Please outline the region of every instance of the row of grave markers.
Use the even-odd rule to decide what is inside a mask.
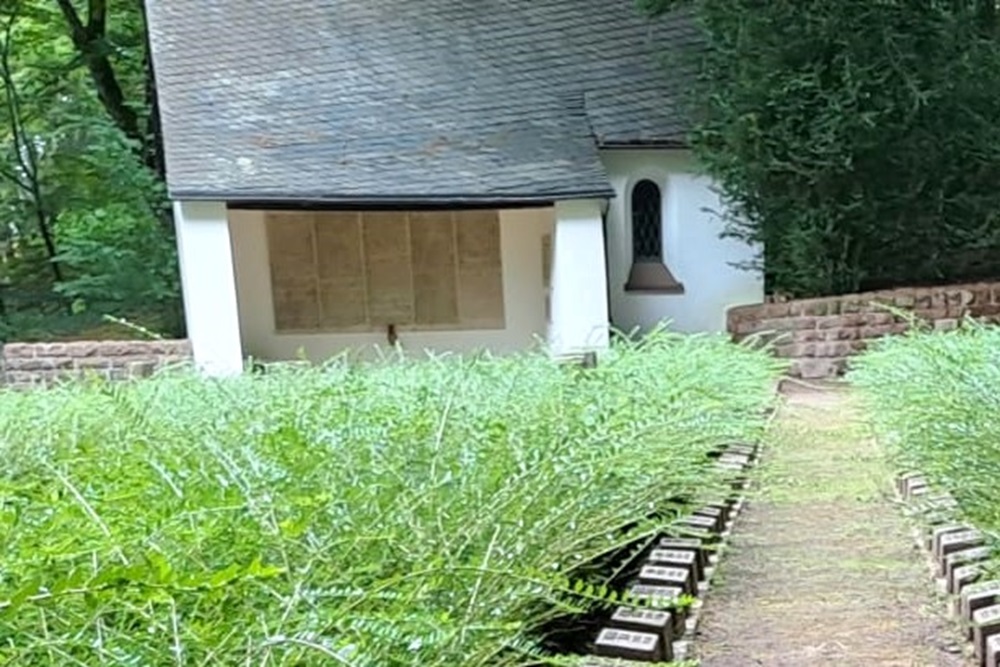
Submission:
[[[987,545],[986,536],[975,527],[954,521],[957,502],[949,492],[933,492],[925,476],[917,471],[900,475],[897,480],[897,491],[903,500],[920,513],[923,524],[919,538],[921,546],[929,552],[936,577],[941,588],[954,597],[952,611],[962,621],[967,640],[971,640],[976,663],[981,667],[1000,667],[1000,580],[987,578],[987,566],[995,551]]]
[[[706,504],[676,522],[675,535],[660,538],[646,556],[637,576],[625,589],[625,599],[636,604],[616,608],[594,638],[591,648],[594,657],[584,661],[583,667],[622,666],[684,659],[687,648],[685,637],[693,634],[697,625],[697,613],[719,558],[719,548],[728,535],[744,503],[743,492],[749,484],[746,472],[756,459],[758,452],[756,444],[728,444],[712,453],[716,469],[724,475],[733,492],[727,497]]]

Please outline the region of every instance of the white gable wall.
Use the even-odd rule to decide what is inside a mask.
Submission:
[[[409,331],[401,327],[398,333],[400,344],[409,351],[461,352],[488,349],[493,352],[510,352],[530,348],[546,338],[545,290],[543,284],[542,237],[552,234],[554,226],[554,208],[500,210],[500,229],[506,328],[486,331]],[[309,360],[320,361],[348,350],[373,351],[375,347],[388,348],[387,335],[384,330],[362,333],[278,334],[275,328],[265,217],[262,211],[230,210],[228,214],[233,248],[241,330],[244,354],[265,361],[295,359],[301,349]]]
[[[628,332],[635,328],[647,331],[663,320],[669,320],[671,329],[686,332],[721,332],[726,330],[726,310],[732,306],[763,301],[763,279],[758,273],[735,268],[732,264],[752,260],[756,253],[753,248],[737,240],[719,238],[723,226],[718,214],[722,204],[709,178],[697,174],[693,159],[687,151],[651,150],[607,150],[602,152],[602,158],[617,194],[607,213],[608,264],[612,322],[617,329]],[[629,198],[632,187],[642,179],[652,180],[661,187],[663,194],[663,242],[664,262],[675,278],[684,285],[685,293],[668,295],[627,292],[625,286],[632,264],[632,245]]]

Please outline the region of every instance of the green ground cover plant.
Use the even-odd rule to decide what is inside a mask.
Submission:
[[[602,573],[587,567],[596,557],[661,530],[670,517],[669,499],[706,488],[706,453],[721,442],[760,437],[779,366],[764,353],[711,337],[684,337],[659,333],[639,343],[621,342],[595,370],[555,365],[539,353],[500,358],[391,359],[362,366],[341,361],[310,369],[282,367],[228,381],[207,381],[181,371],[130,384],[75,383],[47,392],[3,394],[0,405],[0,665],[267,665],[428,666],[542,664],[535,630],[556,615],[586,610],[607,597]]]
[[[997,492],[1000,475],[1000,328],[969,322],[958,330],[945,333],[922,332],[884,340],[856,361],[849,377],[861,390],[880,440],[890,447],[899,467],[924,472],[932,483],[954,494],[964,518],[991,534],[995,545],[1000,534],[1000,503]]]

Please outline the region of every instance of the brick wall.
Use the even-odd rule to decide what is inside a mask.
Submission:
[[[818,379],[838,375],[844,371],[850,356],[864,350],[870,341],[889,335],[903,333],[910,327],[904,318],[896,317],[885,309],[886,305],[914,314],[935,329],[954,329],[966,316],[993,322],[1000,321],[1000,282],[970,284],[931,288],[910,288],[822,298],[736,307],[728,311],[728,329],[738,341],[755,334],[774,342],[776,355],[792,361],[790,374],[797,377]]]
[[[83,376],[92,373],[110,379],[121,379],[146,376],[164,366],[189,360],[192,352],[187,341],[170,340],[166,341],[91,341],[44,343],[9,343],[3,346],[0,355],[0,384],[15,387],[27,387],[45,385],[60,379]]]

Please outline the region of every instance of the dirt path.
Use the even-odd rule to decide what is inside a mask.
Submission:
[[[748,510],[743,514],[706,605],[696,649],[703,667],[805,667],[831,665],[842,667],[903,666],[965,667],[957,631],[945,617],[945,602],[934,592],[924,556],[915,545],[909,528],[890,500],[891,474],[844,389],[815,390],[794,388],[786,392],[786,404],[779,413],[759,474],[759,488],[751,494]]]

